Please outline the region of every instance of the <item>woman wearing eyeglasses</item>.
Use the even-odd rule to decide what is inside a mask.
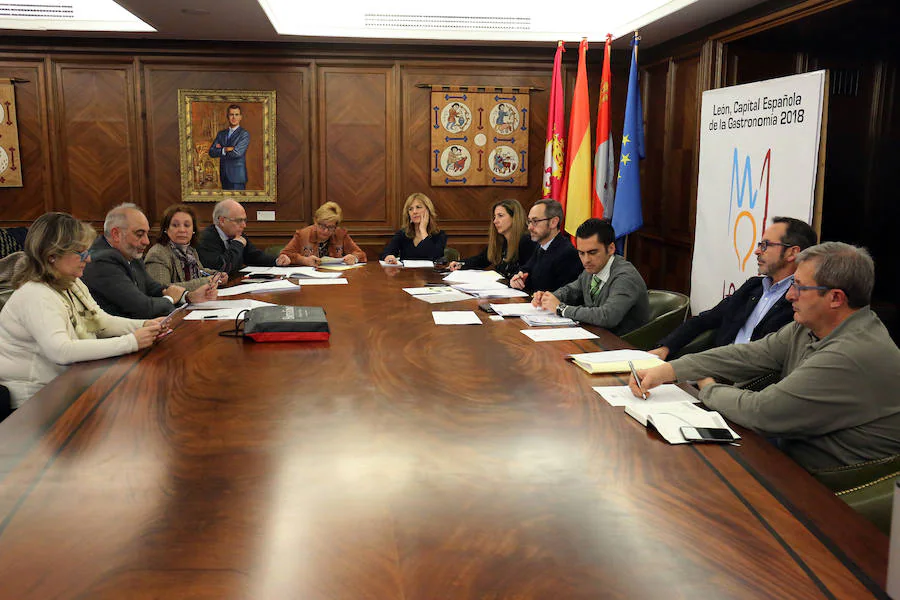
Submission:
[[[160,333],[160,318],[152,320],[138,320],[112,316],[100,309],[80,279],[86,264],[90,259],[88,249],[97,235],[90,226],[65,213],[46,213],[33,223],[26,238],[23,256],[16,265],[13,277],[14,292],[0,313],[0,383],[9,388],[13,407],[18,407],[73,363],[110,357],[136,351],[151,345]]]
[[[424,193],[412,193],[405,201],[401,218],[404,227],[397,231],[382,251],[379,259],[392,264],[399,264],[400,260],[407,259],[438,260],[443,258],[447,239],[446,232],[440,230],[437,221],[436,211],[432,202]]]
[[[279,259],[284,257],[294,265],[317,266],[321,263],[323,258],[341,259],[345,264],[350,265],[367,261],[366,255],[351,238],[346,229],[339,227],[342,220],[342,210],[336,202],[329,201],[319,207],[314,214],[314,224],[296,231],[288,245],[280,252]]]
[[[160,231],[157,241],[147,252],[144,260],[147,273],[166,288],[174,283],[190,292],[209,282],[211,278],[210,271],[202,265],[195,247],[197,241],[196,222],[196,214],[192,208],[183,204],[177,204],[169,207],[164,211],[160,226]],[[216,275],[216,284],[221,284],[227,281],[228,275],[219,271]]]
[[[536,246],[526,229],[525,212],[520,203],[514,199],[496,201],[492,207],[492,224],[489,229],[489,238],[487,247],[478,255],[465,259],[461,262],[454,261],[449,264],[449,270],[466,269],[485,269],[490,267],[508,279],[512,278],[529,259]]]

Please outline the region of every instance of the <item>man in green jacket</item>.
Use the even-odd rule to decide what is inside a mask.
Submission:
[[[849,465],[900,453],[900,351],[882,323],[869,307],[874,281],[874,264],[867,250],[838,242],[827,242],[808,248],[798,255],[794,281],[786,296],[794,309],[794,322],[758,341],[740,345],[731,345],[688,356],[639,373],[645,390],[676,380],[697,380],[701,402],[736,423],[775,439],[783,450],[808,470]],[[716,380],[744,381],[775,371],[782,379],[761,391],[743,390]],[[636,396],[641,395],[633,378],[629,384]]]

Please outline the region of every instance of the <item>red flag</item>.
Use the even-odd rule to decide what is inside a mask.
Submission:
[[[614,153],[611,128],[610,109],[611,80],[610,65],[610,59],[612,35],[607,33],[602,72],[597,122],[597,143],[594,160],[594,176],[592,194],[592,216],[597,218],[612,217],[615,192],[614,183],[615,179],[614,162]]]
[[[565,52],[564,43],[559,41],[555,56],[551,83],[548,124],[545,149],[542,198],[549,198],[559,199],[562,185],[565,147],[564,114],[565,103],[562,84],[561,69],[562,54]]]
[[[574,236],[577,227],[591,216],[591,144],[589,99],[586,69],[586,52],[588,48],[588,41],[584,38],[579,44],[579,58],[569,124],[569,143],[564,190],[564,199],[560,199],[566,211],[565,222],[565,231]]]

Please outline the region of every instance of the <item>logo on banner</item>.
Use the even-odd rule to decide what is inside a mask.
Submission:
[[[741,169],[740,152],[736,146],[733,152],[733,157],[729,199],[727,234],[731,237],[733,250],[738,269],[744,273],[758,241],[764,232],[768,214],[770,186],[771,148],[767,149],[759,167],[758,181],[754,174],[754,164],[750,155],[746,155]],[[723,297],[733,293],[736,287],[733,281],[730,285],[723,281]]]

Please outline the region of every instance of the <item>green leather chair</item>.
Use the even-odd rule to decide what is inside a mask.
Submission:
[[[277,257],[286,246],[287,245],[275,245],[273,246],[269,246],[264,249],[264,252],[268,255],[275,257]]]
[[[892,456],[846,467],[838,467],[811,471],[811,474],[861,515],[872,522],[885,534],[890,535],[893,500],[895,483],[900,473],[900,455]]]
[[[460,258],[460,254],[458,250],[450,247],[445,247],[444,254],[444,258],[447,263],[454,261],[458,261]]]
[[[620,337],[640,350],[649,350],[656,347],[659,340],[677,327],[684,321],[687,314],[690,302],[689,297],[681,293],[659,290],[649,290],[650,318],[648,323]]]
[[[673,360],[685,355],[701,352],[712,348],[714,342],[716,330],[711,329],[701,333],[677,352],[669,356],[667,360]]]

